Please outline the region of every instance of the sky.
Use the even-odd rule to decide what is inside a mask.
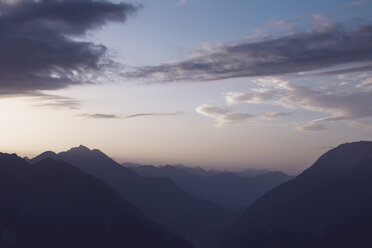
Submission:
[[[63,151],[80,144],[101,150],[119,162],[132,162],[157,165],[168,164],[181,164],[216,169],[267,168],[295,174],[308,167],[324,152],[342,143],[372,139],[372,2],[339,0],[322,1],[262,0],[180,0],[97,1],[91,0],[0,0],[0,111],[1,115],[0,136],[0,151],[32,157],[46,150]]]

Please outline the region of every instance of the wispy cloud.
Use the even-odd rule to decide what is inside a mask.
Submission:
[[[301,131],[323,131],[328,130],[328,128],[322,124],[306,123],[308,124],[301,125],[297,127],[296,126],[296,130]]]
[[[81,105],[80,101],[72,97],[70,97],[58,95],[49,94],[41,92],[31,92],[25,95],[23,94],[8,94],[1,96],[4,97],[13,97],[22,99],[28,101],[32,102],[31,106],[55,109],[79,109]]]
[[[294,74],[300,76],[320,69],[323,73],[336,70],[335,66],[343,66],[350,70],[369,70],[367,66],[372,64],[372,24],[362,24],[350,29],[324,15],[313,15],[315,24],[311,32],[297,31],[288,35],[277,38],[271,38],[256,40],[247,40],[230,44],[218,45],[203,51],[199,51],[189,58],[181,61],[152,66],[139,67],[133,71],[126,73],[126,76],[145,79],[153,81],[208,81],[232,78],[283,75]]]
[[[196,108],[196,112],[208,117],[212,118],[215,120],[216,124],[217,127],[221,127],[226,124],[232,124],[240,122],[247,119],[255,117],[254,116],[254,115],[247,113],[243,113],[235,112],[229,109],[203,104],[203,105],[199,106]]]
[[[75,116],[77,117],[81,117],[87,119],[128,119],[141,117],[156,116],[169,116],[180,115],[184,113],[182,112],[174,112],[170,113],[139,113],[130,115],[126,115],[120,114],[121,115],[115,114],[92,113],[83,113]]]
[[[274,119],[288,116],[292,114],[291,112],[269,112],[264,114],[263,113],[262,118],[271,120]]]
[[[94,114],[84,113],[82,114],[76,115],[76,117],[81,117],[87,119],[123,119],[119,116],[114,114],[106,114],[96,113]]]
[[[251,93],[231,92],[226,94],[225,97],[227,104],[232,105],[244,102],[245,103],[260,103],[267,102],[273,99],[277,94],[276,90],[263,88],[261,89],[255,89],[255,92]]]
[[[352,121],[348,123],[350,124],[348,125],[355,127],[355,128],[359,128],[364,130],[370,132],[372,131],[372,122],[364,121]]]
[[[141,117],[152,116],[169,116],[180,115],[184,113],[182,112],[174,112],[170,113],[140,113],[136,114],[128,115],[124,117],[125,119]]]
[[[226,102],[230,104],[246,103],[253,104],[271,104],[281,106],[285,108],[306,110],[318,112],[326,114],[327,116],[317,119],[311,121],[307,124],[296,129],[306,131],[327,130],[323,123],[334,121],[345,121],[347,122],[360,120],[364,118],[372,117],[372,89],[368,87],[369,78],[367,74],[366,78],[360,80],[366,84],[361,83],[352,89],[345,90],[341,88],[331,87],[322,90],[296,84],[277,78],[272,78],[258,79],[254,82],[262,88],[255,89],[254,92],[246,93],[229,93],[225,95]]]
[[[216,127],[222,127],[226,124],[233,124],[241,122],[247,119],[259,118],[267,120],[271,120],[284,117],[291,115],[291,112],[270,112],[258,115],[242,112],[232,110],[228,108],[225,108],[204,104],[196,107],[196,112],[210,118],[214,119],[216,123]]]

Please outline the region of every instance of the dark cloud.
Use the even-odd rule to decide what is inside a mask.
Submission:
[[[361,72],[372,71],[372,63],[371,65],[367,65],[355,66],[351,68],[347,68],[334,70],[330,70],[325,72],[321,72],[312,74],[310,75],[319,76],[328,76],[344,74]]]
[[[80,0],[2,0],[0,4],[1,13],[0,20],[0,94],[26,94],[41,90],[50,90],[59,89],[71,85],[94,82],[98,73],[103,74],[106,69],[116,65],[107,55],[105,46],[77,39],[82,37],[89,31],[102,26],[109,22],[124,22],[128,15],[136,11],[137,7],[124,3],[112,3],[108,1]]]
[[[366,24],[361,24],[351,29],[347,29],[342,25],[322,15],[314,15],[315,25],[311,32],[297,32],[293,34],[281,37],[255,41],[251,40],[229,45],[222,45],[200,52],[188,59],[182,61],[153,66],[140,67],[133,71],[126,74],[127,76],[161,81],[207,81],[231,78],[292,74],[300,75],[299,73],[320,70],[324,73],[337,70],[339,66],[348,67],[344,70],[355,70],[359,71],[370,70],[372,61],[372,25]]]

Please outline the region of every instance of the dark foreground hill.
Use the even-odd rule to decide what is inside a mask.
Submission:
[[[354,247],[363,248],[372,247],[372,142],[356,142],[341,145],[323,155],[308,169],[294,179],[277,187],[260,198],[248,209],[244,213],[228,232],[223,243],[223,247],[236,248],[250,247],[261,248],[314,248],[350,248]]]
[[[115,189],[126,199],[132,202],[150,219],[163,225],[170,230],[197,243],[205,243],[200,239],[206,239],[223,229],[226,225],[230,224],[236,216],[234,211],[224,208],[212,202],[196,197],[180,188],[171,180],[164,178],[155,178],[143,177],[138,175],[130,169],[125,168],[114,161],[99,150],[91,150],[85,147],[80,146],[58,154],[50,152],[46,152],[31,160],[34,163],[45,157],[53,157],[67,162],[79,169],[91,175],[104,181]]]
[[[187,169],[187,167],[173,166],[169,165],[157,167],[149,165],[137,165],[135,166],[129,166],[129,168],[141,176],[154,177],[165,177],[172,180],[183,189],[188,192],[199,197],[213,201],[224,207],[233,209],[237,211],[241,211],[245,209],[258,198],[275,187],[293,178],[292,177],[281,172],[266,172],[258,175],[252,174],[256,170],[251,170],[251,177],[245,177],[239,176],[232,172],[219,172],[213,171],[213,173],[198,175],[195,173],[190,172],[190,170],[197,170],[193,168]],[[242,171],[248,176],[249,170]]]
[[[119,194],[109,187],[102,181],[94,178],[64,162],[51,159],[44,159],[32,165],[15,155],[0,154],[0,247],[31,248],[80,248],[84,247],[97,248],[105,247],[109,248],[136,247],[140,248],[157,247],[165,247],[172,248],[176,247],[191,248],[190,244],[165,230],[163,227],[148,220],[129,202],[121,198]]]

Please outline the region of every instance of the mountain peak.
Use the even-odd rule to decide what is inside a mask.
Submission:
[[[67,153],[72,153],[70,152],[77,153],[89,153],[94,154],[99,156],[103,156],[107,157],[107,155],[103,153],[103,152],[98,149],[91,149],[83,145],[81,145],[77,147],[73,147],[68,150]]]
[[[35,163],[47,158],[56,158],[57,156],[57,154],[55,152],[51,151],[46,151],[33,158],[28,160],[31,163]]]
[[[70,148],[69,152],[70,151],[82,151],[86,152],[91,151],[89,148],[83,145],[79,145],[78,147],[74,147]]]

